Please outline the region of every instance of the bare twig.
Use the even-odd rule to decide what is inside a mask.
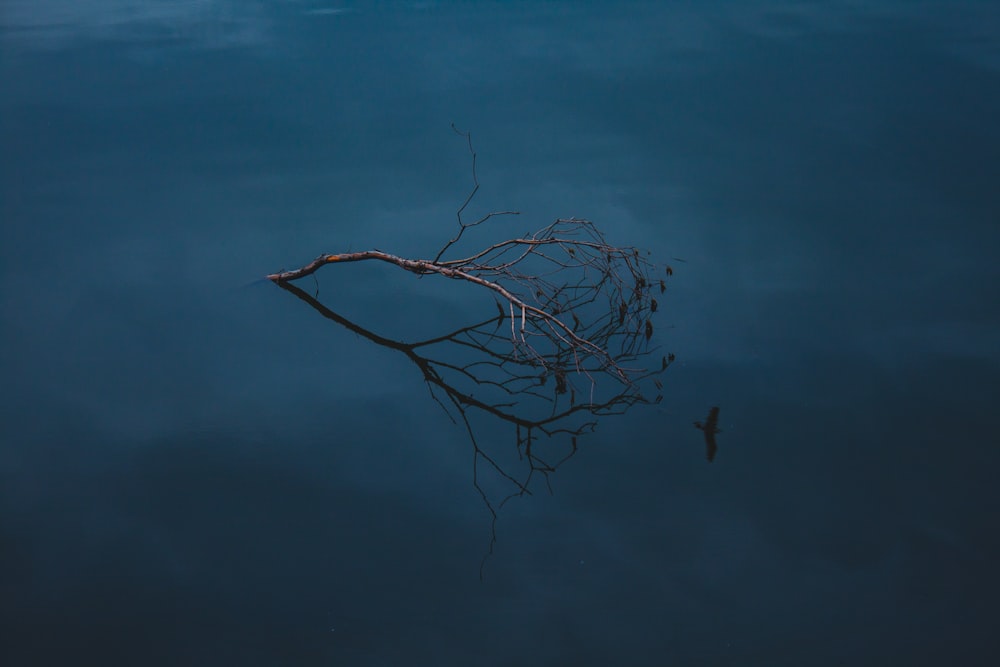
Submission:
[[[480,187],[477,172],[477,155],[473,147],[470,131],[460,131],[453,122],[450,127],[457,134],[466,138],[471,160],[471,169],[473,181],[473,187],[456,213],[459,226],[459,233],[440,249],[433,261],[438,262],[447,250],[453,245],[459,241],[467,228],[478,226],[495,216],[508,215],[519,215],[519,211],[497,211],[488,213],[472,223],[465,223],[462,217],[463,213],[477,193]]]

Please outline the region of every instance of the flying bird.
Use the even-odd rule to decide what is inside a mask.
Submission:
[[[703,432],[706,444],[706,457],[709,462],[713,461],[718,448],[716,442],[715,435],[721,431],[717,428],[719,412],[719,407],[717,406],[711,408],[705,422],[695,421],[694,426]]]

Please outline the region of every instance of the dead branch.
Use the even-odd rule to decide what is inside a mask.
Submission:
[[[642,392],[642,380],[666,370],[674,355],[663,356],[656,369],[648,369],[641,362],[652,353],[653,319],[671,267],[658,270],[638,248],[610,244],[592,221],[575,218],[558,219],[534,233],[501,241],[464,257],[447,257],[466,231],[510,210],[490,213],[469,224],[461,216],[480,187],[470,134],[454,130],[467,138],[472,161],[473,188],[458,211],[459,232],[431,259],[412,259],[377,250],[321,255],[298,269],[269,274],[265,277],[304,301],[326,317],[375,342],[402,352],[420,369],[431,395],[454,421],[464,424],[474,448],[473,481],[493,518],[490,554],[495,540],[496,510],[512,497],[529,493],[534,474],[546,478],[577,451],[577,438],[594,429],[598,416],[622,413],[636,404],[650,402]],[[328,309],[319,300],[292,284],[328,266],[369,260],[387,263],[419,276],[435,276],[474,284],[495,300],[498,315],[428,340],[411,343],[389,340],[365,329]],[[511,474],[479,444],[467,412],[472,409],[514,426],[518,455],[528,468],[524,475]],[[478,465],[481,459],[514,488],[496,507],[480,484]],[[539,433],[547,440],[559,435],[570,442],[559,454],[540,445]],[[474,352],[473,362],[448,360],[455,351]],[[483,389],[492,392],[492,398],[483,398]],[[427,351],[448,347],[434,356]]]
[[[298,269],[270,274],[266,278],[281,285],[316,273],[322,266],[370,260],[386,262],[417,275],[438,275],[475,284],[500,296],[511,314],[511,344],[527,356],[543,364],[546,357],[542,342],[550,349],[572,350],[576,372],[599,370],[612,374],[625,384],[637,369],[626,368],[608,345],[614,337],[623,340],[626,349],[634,351],[652,336],[651,313],[657,308],[650,271],[651,265],[636,248],[611,246],[591,221],[580,219],[560,219],[530,236],[511,239],[490,246],[468,257],[448,260],[412,260],[378,250],[322,255]]]

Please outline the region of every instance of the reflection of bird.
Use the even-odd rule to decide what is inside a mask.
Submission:
[[[706,455],[709,462],[713,461],[718,448],[715,438],[715,434],[720,432],[717,426],[719,413],[719,407],[716,406],[711,408],[704,424],[698,421],[694,422],[695,427],[703,431],[706,444]]]

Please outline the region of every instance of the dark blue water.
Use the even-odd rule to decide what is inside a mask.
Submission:
[[[360,3],[7,0],[0,9],[0,195],[2,282],[0,505],[0,656],[4,665],[887,665],[992,664],[998,583],[997,402],[1000,384],[1000,11],[989,2]],[[661,303],[654,343],[678,357],[663,377],[664,400],[600,422],[546,486],[500,510],[494,554],[478,572],[492,532],[489,512],[472,482],[472,443],[429,394],[420,371],[401,354],[325,319],[299,299],[258,278],[325,253],[374,248],[428,258],[456,231],[455,212],[471,189],[470,155],[451,123],[473,132],[482,187],[468,211],[520,210],[476,229],[469,248],[573,216],[591,218],[615,244],[642,247],[675,272]],[[362,263],[325,268],[301,287],[359,325],[400,340],[436,336],[495,306],[475,290]],[[485,448],[511,455],[513,429],[480,416],[474,425]],[[698,419],[719,405],[718,457],[707,464]]]

